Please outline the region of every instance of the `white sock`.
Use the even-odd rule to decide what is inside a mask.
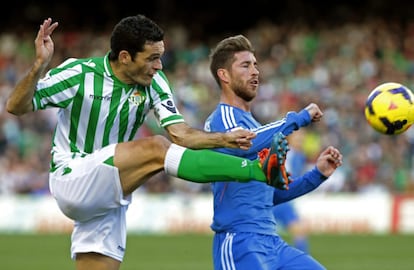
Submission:
[[[166,154],[164,164],[164,170],[166,174],[173,176],[177,176],[178,172],[178,168],[181,161],[181,159],[186,148],[173,143],[174,144],[171,144]]]

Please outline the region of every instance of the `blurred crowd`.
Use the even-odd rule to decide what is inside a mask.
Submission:
[[[399,82],[414,90],[414,22],[387,21],[373,17],[359,22],[349,22],[336,25],[321,22],[311,27],[305,23],[278,23],[262,20],[240,32],[248,37],[256,48],[261,78],[259,94],[253,105],[253,113],[261,122],[265,123],[283,118],[288,111],[299,111],[313,101],[324,111],[323,121],[302,129],[300,138],[289,138],[297,151],[302,152],[308,167],[313,166],[316,157],[325,146],[333,145],[341,150],[344,156],[344,165],[316,192],[384,192],[396,194],[414,194],[414,128],[398,136],[388,136],[377,133],[367,124],[364,115],[364,103],[369,92],[380,83],[391,81]],[[0,195],[15,194],[48,194],[48,173],[51,142],[56,116],[56,110],[41,111],[18,118],[6,112],[4,107],[6,99],[16,82],[30,68],[34,55],[34,30],[19,33],[7,32],[0,33]],[[193,39],[184,24],[177,23],[166,27],[166,53],[163,59],[164,68],[176,94],[176,101],[180,111],[190,125],[202,129],[204,121],[218,102],[219,90],[209,71],[208,54],[217,41],[226,36],[213,34],[206,39]],[[51,66],[55,66],[68,57],[86,57],[105,54],[108,50],[110,29],[99,32],[85,29],[78,31],[61,31],[57,29],[54,34],[55,53]],[[208,185],[196,184],[169,177],[160,172],[136,192],[149,192],[154,193],[175,192],[196,193],[209,191]],[[147,136],[158,133],[164,134],[151,115],[136,137]]]

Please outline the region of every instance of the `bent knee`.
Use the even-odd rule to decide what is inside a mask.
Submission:
[[[140,156],[145,153],[146,155],[159,156],[164,156],[169,147],[170,147],[171,143],[168,139],[161,135],[156,135],[142,138],[126,143],[122,144],[123,151],[129,152],[133,151],[140,154]]]
[[[161,135],[155,135],[151,137],[149,137],[151,142],[148,146],[152,148],[153,151],[157,151],[164,154],[168,149],[170,147],[171,143],[168,139]]]
[[[147,137],[146,136],[144,144],[145,150],[145,152],[150,152],[153,156],[157,156],[164,157],[167,152],[168,148],[170,147],[171,143],[168,139],[161,135],[153,135],[155,136]]]
[[[139,157],[141,161],[145,160],[152,161],[157,160],[157,162],[163,163],[166,154],[171,144],[171,143],[168,139],[161,135],[155,135],[153,136],[147,137],[140,139],[136,141],[134,147],[136,151],[134,151]],[[132,150],[129,147],[128,151]]]

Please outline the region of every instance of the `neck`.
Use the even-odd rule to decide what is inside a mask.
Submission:
[[[243,99],[233,94],[234,95],[230,95],[230,96],[223,93],[222,93],[220,97],[220,102],[231,106],[236,107],[243,110],[247,112],[250,112],[251,110],[251,103],[250,101],[246,101]]]

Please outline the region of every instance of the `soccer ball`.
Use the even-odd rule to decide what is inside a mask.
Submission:
[[[412,113],[411,111],[414,105],[414,95],[410,89],[398,83],[388,82],[375,87],[369,95],[365,104],[365,117],[371,127],[372,127],[379,132],[388,135],[396,135],[404,132],[413,124],[414,118],[414,110]]]

